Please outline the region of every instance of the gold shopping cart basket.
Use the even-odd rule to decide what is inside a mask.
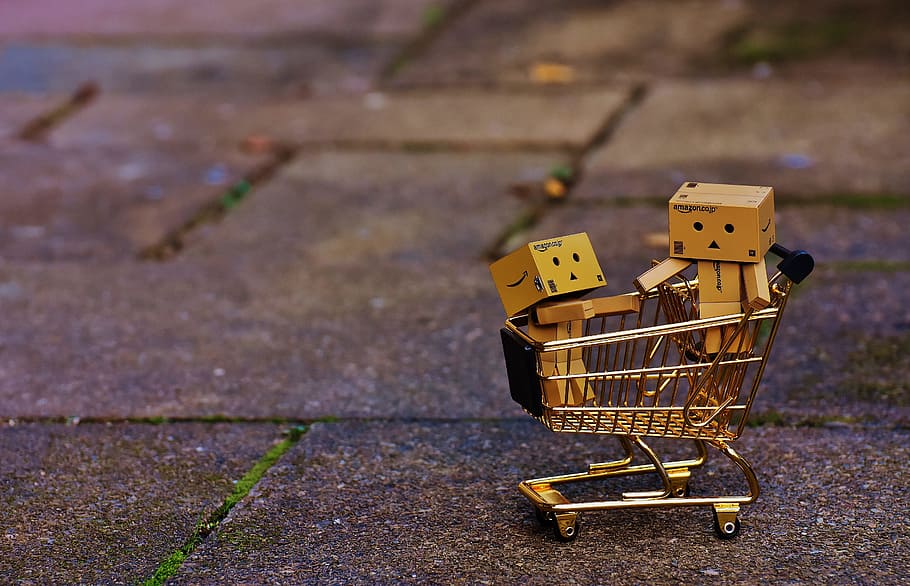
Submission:
[[[802,266],[786,275],[779,271],[769,281],[771,304],[764,309],[699,320],[697,308],[698,280],[679,279],[644,294],[628,294],[639,298],[639,311],[620,315],[601,315],[585,320],[583,337],[539,343],[526,333],[527,315],[509,318],[501,331],[511,397],[552,432],[617,435],[625,453],[621,460],[588,465],[587,471],[522,481],[518,488],[532,502],[539,522],[552,526],[557,540],[572,541],[578,534],[578,513],[586,511],[657,507],[705,506],[712,508],[715,533],[722,539],[734,538],[740,531],[739,506],[755,501],[760,491],[753,467],[729,444],[740,436],[759,385],[793,282],[799,283],[812,269],[811,256],[801,250],[794,254],[778,246],[777,254],[799,255]],[[692,471],[706,463],[709,445],[728,457],[743,474],[748,488],[747,494],[706,496],[690,495],[689,481]],[[655,474],[662,484],[658,490],[627,492],[613,500],[571,502],[555,488],[563,484],[642,474]],[[693,439],[697,453],[692,459],[663,462],[645,441],[645,437]],[[542,357],[568,355],[581,352],[585,373],[542,375]],[[725,341],[719,352],[711,356],[700,350],[708,327],[726,327]],[[560,380],[566,390],[563,404],[547,404],[542,382]],[[571,378],[583,381],[583,403],[569,406]],[[648,462],[636,464],[633,446],[639,449]],[[786,260],[777,267],[786,272]]]

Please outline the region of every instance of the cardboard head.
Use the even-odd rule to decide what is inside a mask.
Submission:
[[[525,310],[542,301],[556,297],[581,295],[606,284],[603,274],[587,234],[581,233],[528,243],[490,265],[490,270],[507,315],[512,316]]]
[[[669,213],[670,256],[680,258],[740,262],[758,262],[776,240],[774,217],[773,188],[769,187],[716,184],[689,182],[682,185],[669,201]]]

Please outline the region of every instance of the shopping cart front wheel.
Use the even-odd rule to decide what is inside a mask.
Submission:
[[[565,542],[570,542],[576,540],[578,533],[578,514],[574,512],[558,513],[548,512],[534,506],[535,516],[540,524],[545,528],[551,528],[557,540]]]
[[[729,540],[734,538],[739,534],[741,527],[741,523],[737,516],[739,509],[739,505],[715,504],[713,508],[713,513],[714,521],[713,525],[716,535],[723,540]]]
[[[568,542],[574,541],[578,534],[578,517],[577,513],[572,512],[568,513],[558,513],[554,514],[554,535],[559,541]]]

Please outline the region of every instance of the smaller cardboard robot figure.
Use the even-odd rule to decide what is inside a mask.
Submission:
[[[682,185],[669,201],[670,256],[638,277],[633,283],[640,292],[645,292],[681,272],[693,264],[697,264],[699,287],[698,310],[701,319],[737,313],[750,307],[759,311],[771,302],[764,256],[776,242],[773,189],[769,187],[730,185],[689,182]],[[715,355],[731,337],[733,326],[707,328],[703,351]],[[737,352],[743,340],[731,340],[728,347],[730,352]]]
[[[570,339],[583,336],[583,322],[599,314],[616,313],[635,310],[619,306],[628,303],[628,297],[606,298],[587,300],[579,299],[584,295],[607,284],[587,234],[581,233],[528,243],[492,264],[490,270],[508,317],[528,312],[528,336],[539,342]],[[579,406],[592,398],[590,388],[586,388],[584,377],[543,381],[544,401],[551,406]],[[586,371],[580,348],[541,353],[541,372],[542,376],[584,374]]]

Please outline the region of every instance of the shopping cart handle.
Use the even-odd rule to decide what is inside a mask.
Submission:
[[[777,265],[777,269],[793,282],[798,284],[808,276],[812,271],[814,267],[814,259],[809,253],[803,250],[792,251],[776,243],[771,246],[770,251],[783,259]]]

